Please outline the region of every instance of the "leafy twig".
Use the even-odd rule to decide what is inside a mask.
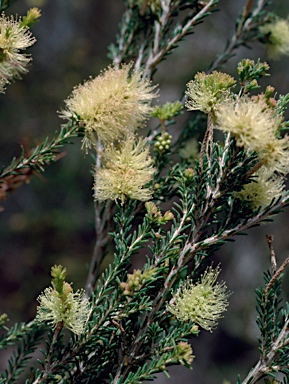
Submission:
[[[61,157],[58,151],[64,144],[69,143],[72,138],[77,137],[78,126],[72,123],[69,123],[61,128],[60,132],[55,134],[54,138],[50,142],[47,138],[43,143],[31,150],[26,154],[22,146],[22,154],[18,159],[14,158],[8,167],[3,167],[0,171],[0,200],[4,200],[7,196],[7,192],[12,191],[21,186],[24,182],[28,182],[33,174],[44,172],[46,166],[57,160]]]
[[[203,8],[192,17],[189,18],[187,22],[182,25],[179,24],[175,27],[173,37],[168,39],[164,45],[163,42],[163,36],[169,22],[170,14],[170,2],[162,1],[162,14],[159,20],[155,21],[154,28],[154,36],[152,48],[151,48],[147,59],[144,68],[143,76],[146,78],[151,78],[153,72],[160,61],[162,61],[165,56],[177,46],[178,42],[182,40],[191,30],[193,26],[201,21],[205,17],[209,15],[212,8],[217,4],[219,0],[211,0],[205,4]]]
[[[222,67],[234,54],[235,50],[242,45],[246,45],[251,41],[256,39],[256,30],[260,25],[264,24],[264,22],[268,16],[264,12],[264,8],[271,2],[267,0],[259,0],[256,6],[252,12],[251,10],[252,4],[252,0],[247,0],[247,3],[244,8],[240,16],[234,33],[230,40],[227,43],[226,47],[222,53],[216,57],[216,58],[209,68],[209,72],[217,69]]]

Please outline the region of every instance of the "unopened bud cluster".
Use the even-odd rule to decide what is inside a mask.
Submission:
[[[147,216],[150,220],[150,221],[160,225],[163,224],[167,223],[169,221],[174,219],[174,216],[172,212],[170,211],[166,211],[162,216],[162,214],[159,208],[152,202],[147,202],[146,201],[145,206],[147,210]]]
[[[142,16],[144,16],[149,10],[154,14],[158,13],[162,8],[160,0],[130,0],[130,6],[133,7],[135,6],[139,8],[139,11]]]
[[[4,324],[9,321],[8,315],[5,313],[4,313],[0,315],[0,328],[3,328]]]
[[[139,291],[146,281],[147,281],[152,278],[155,274],[157,270],[157,268],[150,268],[142,272],[141,270],[137,269],[138,270],[135,269],[132,274],[128,274],[127,277],[127,282],[124,282],[120,283],[120,287],[122,290],[124,295],[129,296],[133,296],[134,292]]]
[[[194,169],[190,168],[188,168],[184,170],[184,174],[187,179],[191,179],[193,178],[195,173]]]
[[[192,363],[194,359],[193,351],[191,345],[186,342],[180,342],[176,345],[175,350],[175,354],[177,359],[179,363],[186,366],[190,366]]]
[[[179,114],[183,108],[183,104],[179,101],[174,101],[176,102],[168,102],[163,105],[156,106],[153,110],[151,114],[152,116],[157,118],[161,121],[166,121],[170,120],[175,116]]]
[[[167,131],[156,138],[156,142],[154,146],[156,152],[161,153],[167,152],[169,151],[171,147],[171,143],[172,137]]]
[[[254,60],[247,59],[243,59],[238,63],[237,70],[239,77],[240,83],[244,88],[244,93],[247,93],[259,87],[258,83],[258,79],[263,76],[268,76],[268,70],[270,69],[269,65],[265,62],[261,62],[258,60],[255,64]]]

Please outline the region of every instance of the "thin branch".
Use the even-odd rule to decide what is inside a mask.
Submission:
[[[90,297],[90,296],[94,290],[94,286],[97,279],[100,275],[100,266],[104,258],[105,254],[104,246],[107,244],[109,239],[108,230],[109,223],[111,219],[111,211],[113,203],[112,201],[108,201],[102,213],[103,204],[101,202],[95,201],[95,227],[96,239],[92,257],[90,264],[89,270],[85,287],[85,293],[86,297]]]
[[[266,356],[266,359],[260,357],[260,359],[253,369],[249,373],[246,378],[242,382],[242,384],[255,384],[259,380],[265,375],[272,372],[271,366],[276,358],[279,352],[277,351],[286,345],[289,334],[289,321],[288,316],[285,321],[284,325],[278,337],[274,343],[270,351]]]
[[[274,236],[272,235],[266,235],[267,244],[268,244],[270,250],[271,266],[271,272],[272,276],[276,273],[277,267],[275,251],[274,252],[273,244]]]
[[[151,78],[153,71],[159,62],[163,59],[166,54],[176,47],[177,43],[185,37],[185,36],[191,29],[206,13],[210,12],[211,8],[218,3],[218,0],[210,0],[202,9],[183,26],[182,26],[177,34],[166,42],[165,46],[161,47],[160,44],[162,32],[164,28],[168,21],[169,15],[169,11],[168,7],[163,7],[163,12],[160,20],[155,22],[155,30],[154,43],[144,69],[143,76],[145,78]]]
[[[3,167],[0,173],[0,200],[5,200],[7,193],[20,187],[23,183],[28,182],[33,174],[44,172],[45,167],[63,157],[64,153],[59,153],[58,149],[62,147],[64,144],[69,143],[69,140],[77,136],[78,125],[69,124],[62,127],[60,131],[51,141],[45,140],[44,143],[25,153],[22,147],[22,155],[19,159],[14,158],[8,167]]]
[[[123,17],[121,26],[120,35],[118,38],[118,54],[113,56],[113,60],[114,66],[118,68],[124,59],[133,41],[138,26],[138,22],[132,22],[133,10],[131,9],[127,9],[124,14]]]
[[[200,167],[202,170],[203,166],[204,156],[206,155],[208,159],[210,158],[211,150],[212,150],[213,136],[214,128],[213,117],[212,113],[208,113],[207,123],[207,127],[204,138],[202,142],[202,144],[200,152]]]
[[[227,45],[222,54],[218,55],[214,61],[211,65],[208,72],[212,72],[212,71],[222,67],[226,63],[228,59],[234,55],[234,52],[239,46],[249,42],[252,38],[250,32],[259,25],[254,22],[254,20],[262,11],[269,2],[268,0],[259,0],[251,15],[248,17],[252,5],[252,1],[248,0],[243,10],[241,18],[231,39],[228,41]]]
[[[289,258],[288,256],[285,260],[272,277],[266,288],[265,293],[265,294],[266,299],[269,291],[272,287],[278,278],[282,273],[288,264],[289,262]]]
[[[286,193],[280,201],[268,209],[267,209],[255,216],[249,219],[244,223],[224,231],[219,235],[214,235],[193,246],[191,250],[193,253],[197,248],[204,249],[215,244],[219,241],[222,241],[243,231],[259,223],[274,214],[285,206],[289,204],[289,193]]]

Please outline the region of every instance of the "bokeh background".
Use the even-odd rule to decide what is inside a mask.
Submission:
[[[6,312],[12,322],[28,321],[35,316],[37,295],[50,283],[50,267],[57,263],[68,267],[68,281],[73,281],[76,289],[83,286],[94,244],[91,158],[82,153],[79,140],[74,140],[74,144],[65,146],[66,156],[46,169],[43,175],[33,177],[29,185],[25,185],[9,195],[7,200],[1,204],[3,209],[0,219],[0,312]],[[38,6],[42,11],[41,21],[32,28],[38,42],[29,51],[34,58],[29,72],[22,80],[8,86],[6,94],[0,96],[1,166],[9,163],[12,157],[20,155],[20,144],[29,142],[32,147],[49,135],[51,138],[62,122],[56,113],[64,107],[63,100],[69,95],[73,87],[91,76],[95,76],[111,62],[107,57],[107,46],[114,41],[123,9],[122,0],[15,0],[6,13],[24,15],[29,7]],[[218,329],[214,333],[202,332],[192,343],[196,358],[191,371],[181,367],[171,368],[171,381],[161,374],[157,383],[181,383],[210,384],[223,383],[225,379],[234,383],[239,372],[242,378],[258,358],[256,316],[254,290],[262,281],[263,271],[269,268],[269,253],[265,238],[265,233],[274,234],[277,257],[280,263],[289,255],[289,209],[275,218],[274,223],[250,230],[248,236],[236,239],[235,243],[224,246],[214,259],[222,263],[222,276],[232,293],[228,310]],[[154,81],[160,84],[160,102],[172,101],[181,97],[186,84],[198,70],[205,70],[224,47],[229,36],[233,33],[236,16],[245,4],[245,0],[221,0],[219,6],[221,11],[213,14],[195,29],[195,33],[187,38],[171,56],[160,65]],[[280,94],[289,93],[289,57],[271,63],[271,77],[263,80],[262,85],[272,84]],[[237,62],[242,58],[268,60],[263,45],[254,42],[250,49],[241,48],[224,69],[235,76]],[[287,17],[289,10],[288,0],[272,0],[274,11],[282,17]],[[284,294],[289,296],[289,273],[284,283]],[[6,354],[1,354],[0,363],[2,369]]]

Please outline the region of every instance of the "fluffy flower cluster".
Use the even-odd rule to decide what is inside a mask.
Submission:
[[[70,119],[76,116],[84,127],[84,145],[87,149],[96,143],[97,138],[101,139],[104,143],[112,142],[121,138],[129,131],[133,131],[147,119],[152,109],[150,104],[152,99],[156,97],[155,87],[147,80],[141,78],[141,72],[135,72],[130,76],[131,65],[123,65],[120,69],[110,67],[96,78],[89,80],[82,85],[77,86],[73,91],[70,97],[65,101],[67,109],[62,112],[62,117]]]
[[[187,159],[195,159],[199,158],[199,145],[198,141],[194,138],[193,139],[187,140],[184,147],[180,149],[179,154],[182,158]]]
[[[152,164],[152,160],[149,154],[149,148],[146,144],[146,139],[140,139],[136,142],[133,136],[121,143],[118,149],[112,145],[107,147],[103,155],[104,164],[101,168],[96,170],[95,179],[95,199],[102,201],[108,199],[117,201],[119,199],[123,205],[126,197],[146,202],[151,198],[152,191],[148,188],[144,187],[152,178],[154,171]]]
[[[214,269],[210,266],[201,277],[200,281],[194,284],[192,281],[188,281],[184,286],[179,289],[173,298],[172,302],[167,309],[181,321],[186,321],[190,320],[205,329],[211,331],[216,327],[217,323],[223,312],[227,309],[228,303],[227,299],[230,295],[224,282],[216,283],[216,280],[220,272],[220,267]]]
[[[229,88],[233,86],[236,82],[234,78],[227,74],[216,71],[213,71],[210,75],[203,72],[200,72],[195,75],[194,80],[191,80],[187,85],[188,89],[186,92],[187,99],[185,104],[188,110],[199,110],[205,113],[209,113],[216,108],[219,104],[223,104],[231,99]]]
[[[264,208],[269,205],[273,199],[277,199],[283,195],[285,186],[283,177],[279,177],[275,174],[271,172],[271,170],[263,166],[254,174],[254,180],[249,183],[244,185],[242,190],[236,193],[236,197],[250,202],[253,208],[257,208],[260,207]]]
[[[82,334],[84,331],[86,321],[88,316],[89,308],[89,304],[87,298],[84,297],[84,292],[83,290],[75,292],[69,291],[65,297],[51,287],[47,287],[44,291],[37,299],[40,304],[37,309],[36,321],[42,322],[46,322],[54,328],[60,323],[66,328],[78,335]]]
[[[59,265],[51,268],[52,286],[45,289],[43,293],[39,295],[38,299],[37,299],[40,305],[37,308],[37,312],[36,321],[41,322],[46,322],[54,328],[60,327],[64,327],[79,335],[83,333],[89,312],[89,304],[88,299],[84,297],[84,291],[80,290],[76,292],[73,292],[71,285],[64,281],[66,274],[66,269]]]
[[[24,54],[22,51],[34,44],[36,40],[32,35],[27,26],[19,20],[16,20],[12,17],[5,17],[3,12],[0,18],[0,85],[2,93],[5,85],[16,78],[20,78],[21,74],[27,73],[27,66],[31,59],[30,55]],[[40,12],[38,10],[38,15],[35,16],[36,18],[40,16]],[[33,14],[36,12],[32,10]]]
[[[289,21],[284,19],[278,19],[271,23],[266,24],[260,27],[261,33],[267,37],[267,42],[268,56],[272,59],[277,59],[284,55],[289,55]]]
[[[221,106],[216,112],[218,128],[223,131],[229,131],[235,136],[237,145],[256,152],[263,164],[270,168],[272,172],[276,171],[280,174],[284,175],[288,173],[289,167],[289,144],[288,137],[278,138],[276,136],[280,120],[274,114],[274,110],[270,108],[260,99],[255,100],[247,97],[238,98],[237,102],[233,101]]]

